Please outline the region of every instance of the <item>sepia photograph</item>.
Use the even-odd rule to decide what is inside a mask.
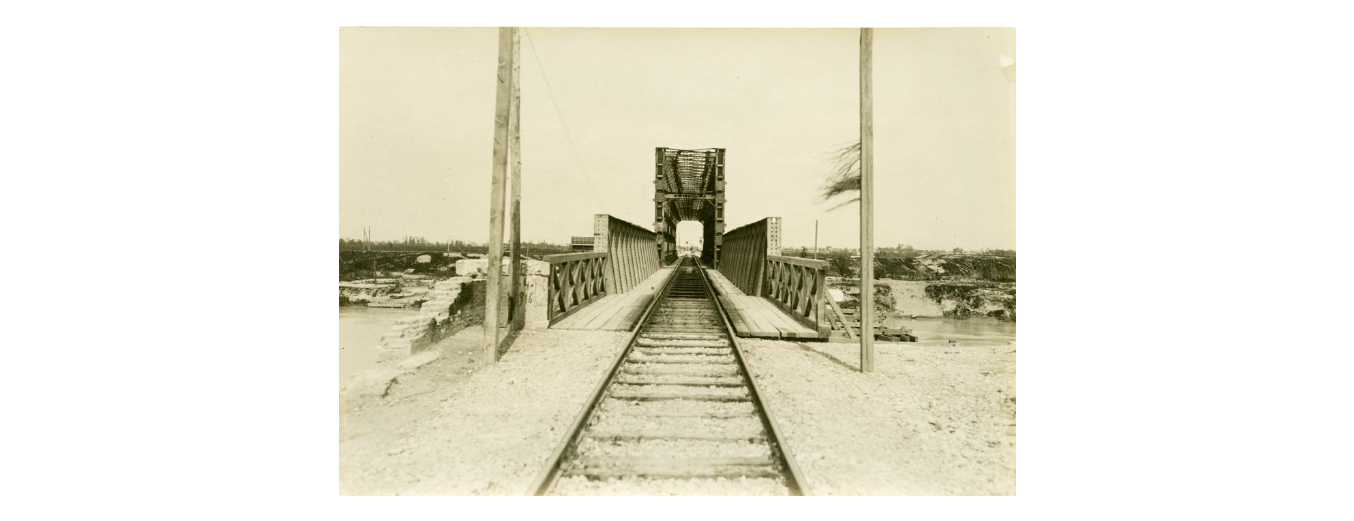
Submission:
[[[732,495],[1016,495],[1016,28],[784,28],[341,27],[339,35],[339,495],[396,495]]]

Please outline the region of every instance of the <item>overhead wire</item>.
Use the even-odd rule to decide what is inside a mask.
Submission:
[[[527,37],[528,42],[545,84],[549,95],[567,139],[568,143],[584,177],[591,191],[604,213],[610,213],[599,194],[583,161],[565,121],[537,51],[529,32],[523,27],[523,32]]]

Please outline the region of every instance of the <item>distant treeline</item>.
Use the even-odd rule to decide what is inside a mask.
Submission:
[[[487,244],[471,243],[463,241],[439,242],[430,242],[421,237],[407,237],[402,241],[373,241],[369,244],[362,240],[356,239],[340,239],[340,251],[360,251],[364,250],[391,251],[427,252],[451,252],[487,254],[488,250]],[[555,244],[540,242],[522,242],[522,254],[532,256],[565,253],[570,253],[570,246],[566,244]],[[505,250],[508,245],[505,237]]]
[[[913,258],[923,256],[964,255],[1016,257],[1015,250],[988,249],[967,251],[962,248],[955,248],[951,250],[919,250],[909,246],[901,247],[876,247],[876,256],[885,255],[903,258]],[[812,258],[812,251],[807,247],[786,247],[782,249],[784,255]],[[858,250],[848,249],[836,249],[829,247],[825,247],[819,251],[819,257],[824,259],[826,254],[846,252],[853,255]]]
[[[875,254],[874,270],[876,279],[914,280],[968,280],[1002,282],[1016,282],[1016,263],[1015,252],[1010,250],[992,250],[981,253],[964,253],[957,249],[951,252],[916,250],[909,248],[879,248]],[[818,258],[829,262],[828,276],[858,278],[860,261],[852,251],[819,252]],[[812,252],[805,247],[798,250],[786,249],[782,254],[812,259]]]

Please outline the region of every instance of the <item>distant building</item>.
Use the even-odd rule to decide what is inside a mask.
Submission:
[[[594,251],[594,236],[573,236],[571,239],[571,251],[576,252],[587,252]]]

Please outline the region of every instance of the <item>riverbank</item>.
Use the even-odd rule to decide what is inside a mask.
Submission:
[[[1001,346],[1014,344],[1016,340],[1017,323],[1013,322],[979,318],[962,319],[940,318],[894,319],[885,320],[888,327],[904,329],[914,336],[916,345],[932,345]],[[858,344],[858,340],[848,337],[843,330],[834,330],[829,342]],[[886,341],[877,339],[876,344]]]
[[[342,388],[353,376],[359,372],[375,368],[379,362],[378,349],[382,337],[392,331],[400,319],[418,316],[418,311],[413,309],[385,308],[358,306],[340,307],[339,314],[339,365],[340,371],[338,387]]]
[[[381,278],[344,281],[339,281],[339,307],[360,307],[416,309],[423,303],[431,299],[430,295],[437,283],[452,278],[451,274],[433,275],[395,273]]]
[[[903,317],[967,319],[971,318],[1000,320],[1011,322],[1016,321],[1016,282],[956,281],[921,281],[886,279],[875,279],[876,307],[882,306],[889,314]],[[846,298],[839,304],[846,309],[858,308],[859,280],[828,277],[825,282],[828,289],[841,291]]]

